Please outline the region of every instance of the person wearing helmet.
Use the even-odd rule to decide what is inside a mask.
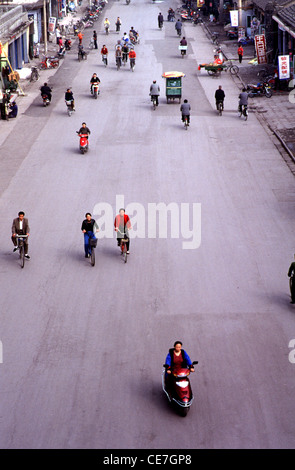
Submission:
[[[126,209],[122,208],[119,210],[119,214],[115,217],[114,225],[114,229],[117,233],[117,243],[119,247],[121,244],[121,239],[126,237],[128,240],[127,244],[126,242],[127,248],[127,254],[129,254],[130,241],[128,232],[131,228],[132,229],[130,220],[129,215],[125,214],[125,210]]]

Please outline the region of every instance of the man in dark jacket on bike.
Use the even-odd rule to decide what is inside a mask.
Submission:
[[[48,98],[51,103],[51,99],[52,95],[51,94],[52,90],[48,85],[47,83],[43,83],[45,84],[40,88],[41,94],[41,96],[46,95]]]
[[[217,111],[218,109],[218,103],[222,102],[222,109],[224,106],[224,102],[225,94],[223,90],[221,85],[218,86],[220,87],[216,90],[215,94],[216,106]]]

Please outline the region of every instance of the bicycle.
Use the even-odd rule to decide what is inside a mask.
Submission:
[[[238,108],[239,116],[239,117],[244,116],[244,120],[247,121],[248,115],[248,106],[246,105],[239,105],[239,110]]]
[[[231,60],[228,60],[229,64],[226,64],[225,68],[223,69],[226,71],[228,71],[229,70],[232,75],[237,75],[239,71],[239,67],[236,65],[234,63],[233,65]]]
[[[135,63],[135,58],[130,58],[130,66],[132,73],[134,71]]]
[[[31,69],[31,74],[30,79],[31,83],[33,81],[38,81],[40,77],[39,71],[37,66],[32,66]]]
[[[28,235],[18,235],[17,233],[16,237],[18,245],[19,253],[21,268],[24,268],[25,260],[25,248],[24,243],[25,245],[24,239],[28,238]]]
[[[152,104],[153,106],[153,110],[155,110],[157,105],[157,99],[156,95],[152,95],[151,98]]]
[[[97,238],[91,238],[89,239],[90,251],[90,261],[92,266],[96,265],[95,264],[95,249],[97,245]]]
[[[189,116],[185,115],[184,117],[183,115],[183,118],[185,130],[187,130],[187,129],[189,125]]]
[[[123,255],[124,264],[125,263],[127,263],[127,244],[129,241],[128,236],[127,238],[126,233],[121,232],[119,228],[118,231],[122,236],[122,237],[120,240],[121,255]]]
[[[219,116],[222,116],[223,108],[223,101],[218,101],[217,104],[217,108]]]
[[[121,66],[121,57],[116,57],[116,62],[117,70],[119,70]]]

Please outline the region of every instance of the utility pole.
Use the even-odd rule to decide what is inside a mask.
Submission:
[[[238,0],[238,26],[241,27],[242,27],[242,0]]]
[[[43,29],[44,41],[44,48],[45,56],[47,53],[47,22],[46,5],[46,0],[43,0],[43,19],[44,25]]]

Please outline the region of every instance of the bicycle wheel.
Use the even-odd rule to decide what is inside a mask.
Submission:
[[[236,65],[232,65],[230,68],[230,73],[233,75],[237,75],[239,71],[239,67]]]
[[[124,263],[127,263],[127,246],[126,242],[124,242],[123,253],[124,259]]]
[[[91,256],[90,254],[91,265],[94,266],[95,264],[95,251],[94,247],[91,247]]]
[[[218,103],[218,111],[220,117],[222,114],[222,103]]]
[[[24,247],[23,242],[21,245],[20,243],[19,250],[20,260],[21,268],[24,268],[25,259],[24,252]]]

